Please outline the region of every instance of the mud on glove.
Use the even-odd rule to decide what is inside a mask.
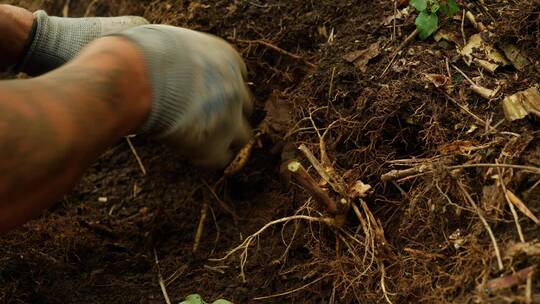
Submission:
[[[199,164],[214,167],[223,167],[232,159],[234,148],[242,145],[249,139],[250,129],[244,115],[250,111],[251,99],[249,91],[245,83],[246,67],[240,56],[233,47],[223,40],[214,36],[187,29],[163,25],[144,25],[125,31],[117,35],[127,38],[140,48],[145,59],[152,86],[153,108],[148,120],[141,130],[145,133],[150,133],[173,147]]]
[[[15,72],[25,71],[34,76],[42,74],[57,68],[75,57],[84,46],[98,38],[119,32],[140,25],[148,24],[147,20],[141,17],[134,16],[114,17],[70,18],[55,17],[49,16],[45,11],[40,10],[34,13],[35,18],[33,28],[27,42],[27,48],[20,61],[15,67]]]

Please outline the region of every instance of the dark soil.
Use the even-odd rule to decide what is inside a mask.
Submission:
[[[488,290],[488,281],[540,263],[540,253],[509,254],[512,244],[519,242],[513,216],[495,178],[498,170],[485,168],[447,169],[451,165],[499,162],[540,167],[540,120],[531,116],[516,122],[506,122],[500,105],[502,98],[539,83],[540,53],[540,4],[535,0],[509,1],[486,0],[484,4],[460,2],[496,33],[498,41],[518,44],[532,63],[524,72],[506,66],[493,74],[465,64],[451,43],[413,40],[400,54],[382,77],[396,47],[414,30],[414,14],[396,21],[396,27],[382,22],[394,13],[393,1],[370,1],[238,0],[198,1],[80,0],[69,4],[69,16],[92,16],[141,15],[156,23],[165,23],[212,33],[231,41],[241,52],[248,64],[256,106],[251,122],[258,126],[266,116],[279,115],[283,123],[264,136],[244,169],[215,189],[216,196],[234,209],[237,220],[222,209],[211,189],[223,174],[194,168],[157,143],[139,137],[132,140],[149,174],[143,175],[126,141],[116,144],[96,162],[73,191],[40,218],[0,239],[0,303],[164,303],[155,262],[156,255],[170,296],[175,304],[191,293],[199,293],[206,299],[226,298],[237,303],[383,303],[418,303],[527,302],[525,281],[501,290]],[[216,262],[208,258],[220,258],[270,221],[297,214],[319,216],[322,212],[299,185],[288,185],[280,172],[282,146],[304,144],[320,157],[319,140],[315,127],[327,132],[324,141],[332,165],[348,186],[359,180],[373,187],[366,198],[352,202],[374,216],[370,234],[352,211],[344,227],[337,231],[321,224],[293,221],[268,228],[249,249],[244,282],[240,275],[239,252],[226,261]],[[533,213],[540,216],[540,188],[537,174],[505,169],[505,185],[521,198]],[[377,41],[382,47],[379,55],[370,60],[364,73],[343,58],[346,54],[366,48]],[[407,169],[417,164],[430,164],[434,172],[399,181],[382,181],[380,176],[394,169]],[[489,101],[476,95],[452,64],[486,87],[502,86],[500,96]],[[66,1],[57,0],[0,1],[61,15]],[[464,192],[469,192],[492,229],[502,253],[504,270],[500,271],[489,235]],[[528,247],[538,249],[539,226],[517,211]],[[191,253],[202,206],[205,202],[212,206],[198,253]],[[449,75],[451,85],[439,90],[426,80],[425,74]],[[461,20],[446,20],[441,26],[461,39]],[[532,275],[531,299],[540,302],[540,287],[536,272]],[[288,110],[278,114],[264,108],[270,100]],[[292,53],[294,57],[256,42],[264,41]],[[463,28],[468,37],[476,32],[466,21]],[[285,295],[259,300],[254,298],[289,292]],[[478,120],[457,105],[467,108]]]

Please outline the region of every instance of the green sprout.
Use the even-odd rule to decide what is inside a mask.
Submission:
[[[455,0],[448,0],[444,1],[434,0],[410,0],[410,5],[414,7],[419,13],[415,22],[419,37],[423,40],[432,35],[438,29],[439,14],[445,15],[451,18],[453,16],[458,12],[459,8]]]
[[[210,304],[206,302],[205,302],[199,294],[192,294],[188,296],[187,296],[183,302],[179,303],[180,304]],[[222,299],[220,299],[215,301],[211,304],[233,304],[232,302]]]

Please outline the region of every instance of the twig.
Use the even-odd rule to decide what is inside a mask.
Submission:
[[[514,206],[511,201],[509,197],[507,189],[502,176],[503,176],[503,170],[500,169],[502,168],[497,168],[498,172],[498,178],[503,192],[506,200],[512,213],[520,241],[524,243],[525,239],[523,234],[522,229],[519,223],[519,218]]]
[[[290,57],[294,59],[299,60],[304,62],[309,66],[314,68],[317,66],[314,64],[309,62],[303,57],[299,55],[292,53],[272,44],[263,40],[250,40],[236,39],[235,41],[246,44],[259,44],[269,48],[277,52]]]
[[[512,274],[490,280],[486,285],[487,292],[491,292],[512,287],[521,283],[528,278],[529,274],[533,273],[537,266],[533,265],[520,270]]]
[[[489,100],[495,97],[498,93],[500,88],[494,89],[494,90],[483,87],[477,84],[471,79],[460,69],[456,66],[452,64],[452,67],[457,71],[463,76],[464,76],[471,86],[471,90],[476,93],[482,97],[487,99]]]
[[[391,57],[391,59],[387,66],[385,68],[383,72],[379,77],[379,79],[383,77],[394,62],[398,55],[400,51],[406,47],[409,43],[417,37],[418,33],[419,32],[415,29],[398,47],[393,53]]]
[[[165,300],[166,304],[171,304],[171,301],[167,292],[165,284],[160,270],[159,261],[156,250],[154,247],[153,251],[155,259],[155,264],[158,271],[158,281],[163,295]]]
[[[463,46],[467,45],[467,39],[464,28],[465,17],[466,15],[466,10],[463,10],[462,18],[461,23],[461,32],[463,40]]]
[[[475,202],[462,184],[458,179],[457,183],[460,189],[463,193],[474,209],[477,213],[486,230],[487,231],[490,238],[494,247],[495,253],[497,259],[498,267],[500,271],[504,270],[504,266],[502,260],[499,247],[496,239],[487,221],[482,214],[482,211],[480,210]]]
[[[396,27],[397,11],[397,0],[394,0],[393,3],[393,14],[394,12],[393,19],[393,31],[391,40],[394,41],[396,39],[397,39],[396,31]]]
[[[420,176],[434,172],[432,165],[421,164],[412,168],[400,170],[392,170],[380,176],[382,181],[390,181],[399,178],[401,178],[397,181],[402,181],[407,180],[411,178]],[[504,164],[499,164],[480,163],[476,164],[466,164],[450,166],[443,167],[448,170],[452,170],[468,168],[484,167],[493,168],[510,168],[523,170],[529,172],[536,174],[540,174],[540,168],[529,166],[520,165]]]
[[[483,126],[488,127],[493,131],[497,131],[485,121],[472,112],[467,108],[462,105],[456,100],[452,97],[443,91],[439,89],[442,94],[443,92],[443,95],[455,104],[460,108],[470,115],[478,122],[482,124]]]
[[[327,112],[327,114],[330,108],[329,106],[331,98],[331,97],[333,90],[334,79],[336,70],[336,67],[333,67],[330,81],[328,95],[328,99]]]
[[[476,164],[465,164],[446,167],[451,170],[465,168],[483,167],[500,168],[509,168],[518,169],[526,171],[537,174],[540,174],[540,168],[535,167],[531,166],[520,165],[506,164],[495,164],[483,163],[480,163]]]
[[[196,233],[192,250],[192,253],[197,253],[204,230],[205,223],[209,207],[208,203],[205,201],[201,209],[201,213]]]
[[[527,276],[526,286],[525,290],[525,294],[526,304],[531,304],[532,302],[532,278],[534,273],[534,269],[528,273]]]
[[[429,171],[433,170],[431,165],[422,164],[419,166],[401,170],[392,170],[382,175],[381,176],[381,180],[387,182],[385,181],[390,181],[403,178],[412,175],[425,172],[425,171]]]
[[[146,176],[147,172],[141,158],[139,156],[136,149],[135,148],[130,139],[132,137],[134,137],[134,135],[129,135],[131,136],[126,136],[126,140],[129,146],[132,153],[136,159],[137,162],[144,176],[145,174]]]

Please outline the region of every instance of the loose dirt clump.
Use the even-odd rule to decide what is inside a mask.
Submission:
[[[158,269],[171,299],[176,302],[195,292],[207,299],[225,298],[238,303],[427,303],[514,302],[532,303],[540,301],[538,280],[540,193],[539,179],[540,151],[539,118],[533,113],[520,120],[507,121],[501,104],[505,97],[539,84],[538,1],[503,2],[494,0],[461,2],[458,15],[441,23],[440,36],[422,41],[415,39],[399,47],[414,30],[414,11],[406,8],[406,1],[178,1],[73,1],[68,6],[69,16],[137,14],[153,22],[183,26],[219,35],[235,45],[247,61],[256,106],[251,121],[260,135],[245,166],[233,176],[203,171],[178,160],[173,152],[141,137],[131,139],[148,173],[144,176],[127,143],[119,143],[97,161],[74,191],[43,217],[0,239],[0,303],[36,303],[163,303],[163,296],[158,281]],[[514,45],[529,64],[518,70],[513,60],[491,72],[477,60],[492,62],[484,50],[487,44],[503,53],[506,45]],[[54,15],[65,11],[65,1],[17,1],[30,9],[44,8]],[[475,33],[482,35],[482,45],[473,48],[470,65],[459,52]],[[195,254],[192,248],[203,206],[207,206],[205,226]],[[477,23],[466,17],[462,10],[468,10]]]

